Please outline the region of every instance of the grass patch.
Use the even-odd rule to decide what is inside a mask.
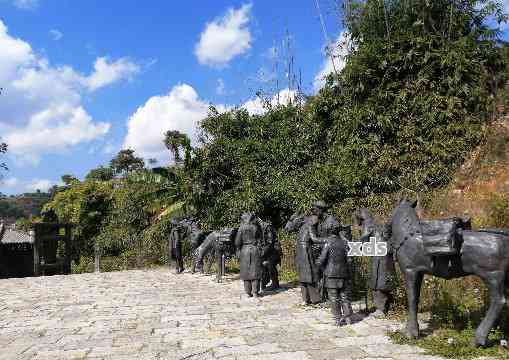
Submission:
[[[118,256],[105,256],[101,257],[100,262],[100,271],[105,272],[120,271],[138,268],[136,256],[134,252],[130,251],[126,251]],[[95,259],[92,257],[81,256],[79,264],[72,262],[71,269],[71,273],[75,274],[86,273],[90,273],[94,272],[95,266]]]
[[[441,356],[445,358],[464,359],[476,359],[482,357],[490,357],[498,359],[509,359],[509,350],[500,346],[500,340],[504,338],[502,332],[498,329],[491,332],[489,338],[489,346],[486,348],[477,348],[472,345],[472,341],[474,337],[475,329],[468,328],[460,331],[451,329],[445,329],[437,330],[427,336],[416,339],[410,339],[400,332],[389,332],[388,335],[393,343],[404,345],[412,345],[417,346],[425,350],[427,355]]]
[[[472,345],[475,335],[475,330],[481,322],[487,311],[488,298],[486,290],[481,281],[475,277],[468,277],[460,279],[450,280],[427,277],[424,284],[421,305],[421,310],[429,311],[429,328],[421,332],[422,336],[417,339],[409,339],[403,334],[399,332],[389,332],[389,336],[394,343],[401,344],[415,345],[425,350],[427,354],[446,358],[463,359],[476,359],[480,357],[489,357],[497,359],[509,359],[509,351],[500,345],[500,341],[509,339],[509,308],[505,306],[499,317],[495,328],[489,333],[487,348],[477,348]],[[406,311],[397,310],[396,315],[401,316],[398,320],[402,321]]]

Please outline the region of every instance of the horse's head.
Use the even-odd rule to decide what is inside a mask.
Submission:
[[[405,197],[400,200],[398,204],[392,212],[391,221],[390,223],[393,225],[397,224],[401,225],[405,224],[404,227],[407,228],[417,228],[419,223],[419,218],[416,211],[417,200],[410,200]]]
[[[304,224],[306,218],[305,214],[301,213],[302,212],[297,212],[295,213],[294,213],[286,224],[285,227],[285,231],[288,232],[298,232],[300,229]]]
[[[189,236],[189,239],[192,247],[195,248],[199,246],[203,241],[205,238],[207,234],[208,233],[204,231],[196,228],[197,229],[192,229]]]

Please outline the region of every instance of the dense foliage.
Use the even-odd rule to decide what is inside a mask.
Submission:
[[[100,167],[90,170],[90,171],[86,176],[86,180],[107,181],[112,180],[114,177],[114,172],[112,168],[108,167],[100,166]]]
[[[0,199],[0,219],[17,219],[23,217],[24,217],[24,213],[23,209],[14,202],[6,198],[2,199]]]
[[[102,181],[90,178],[82,182],[73,183],[70,187],[57,192],[51,202],[46,205],[46,209],[52,209],[58,217],[59,221],[75,224],[74,235],[83,255],[88,256],[93,255],[95,243],[100,246],[101,251],[110,255],[117,255],[124,251],[142,248],[141,240],[143,231],[150,226],[152,220],[169,205],[175,204],[175,188],[173,183],[162,177],[145,170],[122,179],[113,179],[106,181]]]

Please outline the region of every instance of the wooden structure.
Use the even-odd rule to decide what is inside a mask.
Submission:
[[[71,234],[72,225],[68,224],[52,223],[33,223],[34,229],[28,233],[20,230],[13,226],[9,227],[0,222],[0,278],[23,277],[46,275],[65,274],[71,274],[71,263],[73,251],[72,237]]]
[[[30,234],[7,227],[0,223],[0,278],[22,277],[33,276],[33,246],[34,238],[33,233]]]
[[[61,274],[71,274],[72,247],[72,238],[71,233],[72,225],[68,224],[54,223],[35,223],[34,228],[33,259],[33,276]]]

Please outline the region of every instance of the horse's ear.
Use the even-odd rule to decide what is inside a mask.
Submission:
[[[411,203],[411,207],[413,208],[416,208],[418,201],[419,200],[415,200]]]

